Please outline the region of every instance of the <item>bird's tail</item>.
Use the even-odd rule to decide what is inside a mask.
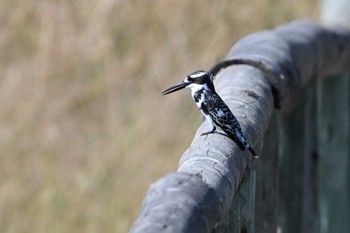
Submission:
[[[248,150],[254,158],[259,158],[259,157],[250,145],[242,133],[243,132],[237,131],[236,130],[236,134],[232,134],[232,133],[228,131],[226,132],[225,132],[229,137],[230,138],[239,146],[242,151],[246,150],[244,149],[248,149]]]
[[[247,146],[247,148],[254,158],[259,158],[259,157],[253,149],[249,144],[245,145]]]
[[[248,150],[254,158],[259,158],[259,157],[248,142],[247,140],[241,132],[238,132],[239,137],[240,137],[239,139],[242,144],[244,144],[244,147],[248,149]]]

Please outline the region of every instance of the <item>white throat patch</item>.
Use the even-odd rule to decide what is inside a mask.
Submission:
[[[189,84],[186,88],[190,88],[192,93],[194,93],[198,91],[203,89],[207,90],[209,89],[207,85],[208,84],[201,84],[191,83],[193,84]]]

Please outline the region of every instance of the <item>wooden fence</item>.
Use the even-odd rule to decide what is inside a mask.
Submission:
[[[283,232],[350,232],[350,142],[350,125],[349,121],[350,111],[349,79],[345,73],[350,67],[350,31],[338,27],[326,28],[307,21],[295,21],[272,30],[251,34],[238,41],[231,49],[226,59],[211,69],[217,78],[215,84],[219,94],[237,116],[247,136],[261,156],[259,160],[250,159],[249,152],[242,152],[233,141],[221,135],[214,134],[204,137],[199,135],[209,129],[206,121],[199,128],[191,145],[181,158],[178,170],[161,178],[151,186],[144,200],[141,212],[131,229],[131,233],[176,232],[235,232],[242,233],[265,232],[275,232],[279,229]],[[343,77],[334,77],[342,73]]]

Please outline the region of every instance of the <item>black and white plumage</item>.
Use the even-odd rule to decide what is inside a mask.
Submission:
[[[221,98],[216,92],[213,84],[214,76],[210,73],[206,71],[197,71],[187,76],[182,82],[181,82],[169,88],[162,92],[163,95],[169,94],[184,88],[188,88],[191,89],[191,93],[194,100],[197,106],[201,112],[210,124],[211,130],[200,135],[207,135],[213,133],[218,133],[216,130],[216,126],[220,127],[224,131],[226,135],[234,141],[242,150],[248,149],[252,156],[259,157],[252,148],[248,142],[242,131],[241,127],[238,121],[234,115],[225,103]]]

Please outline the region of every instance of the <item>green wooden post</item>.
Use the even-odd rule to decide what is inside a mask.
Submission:
[[[280,196],[279,201],[279,222],[283,233],[290,233],[301,232],[302,217],[301,215],[302,211],[303,181],[303,168],[304,164],[303,160],[304,142],[303,118],[304,114],[302,103],[289,114],[281,116],[279,118],[280,142],[280,153],[279,184],[279,192]]]
[[[302,232],[307,233],[320,233],[320,226],[318,202],[319,196],[318,182],[319,170],[319,162],[317,150],[317,122],[315,121],[316,117],[316,81],[314,81],[305,89],[304,112],[304,119],[303,123],[304,127],[304,152],[303,156],[304,162],[304,167],[303,192],[302,221]]]
[[[350,86],[350,74],[345,74],[340,76],[320,81],[318,85],[318,128],[319,134],[318,138],[320,159],[320,201],[321,233],[331,232],[350,232],[350,158],[350,125],[349,121],[350,113],[350,100],[349,96]],[[321,7],[321,18],[324,24],[331,26],[341,26],[350,29],[350,2],[342,0],[323,0]]]
[[[318,162],[316,148],[316,128],[315,113],[316,109],[315,92],[315,82],[311,82],[303,91],[300,98],[301,102],[293,112],[285,116],[280,116],[280,176],[279,180],[280,200],[280,221],[281,229],[283,233],[303,232],[308,233],[314,232],[315,233],[319,232],[318,192],[317,182],[318,184]]]
[[[320,82],[318,88],[318,98],[319,102],[318,107],[318,119],[320,166],[320,203],[321,225],[321,232],[350,232],[350,198],[349,159],[349,107],[349,75],[346,76],[327,79]]]
[[[233,199],[232,204],[228,213],[220,222],[218,226],[215,228],[214,233],[254,233],[254,222],[255,200],[255,194],[256,170],[247,170],[238,190]]]
[[[255,233],[272,233],[277,231],[278,202],[278,153],[279,143],[277,123],[277,117],[275,112],[271,118],[271,121],[269,127],[265,135],[264,145],[261,157],[257,163],[256,194],[255,223]]]

